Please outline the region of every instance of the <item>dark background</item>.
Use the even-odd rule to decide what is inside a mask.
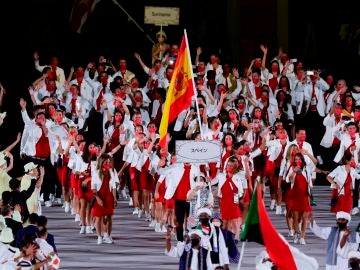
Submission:
[[[345,78],[350,85],[357,84],[359,76],[359,49],[360,29],[357,1],[344,0],[336,1],[236,0],[221,1],[207,0],[182,1],[178,0],[116,0],[139,24],[152,39],[156,40],[155,35],[159,30],[159,26],[145,25],[143,19],[145,6],[169,6],[180,7],[180,25],[163,27],[169,44],[179,44],[185,28],[187,31],[191,52],[194,59],[197,45],[203,47],[203,57],[207,62],[209,54],[218,53],[222,62],[227,62],[242,68],[249,65],[251,59],[261,55],[259,44],[266,44],[269,48],[269,57],[275,56],[280,45],[286,50],[291,58],[297,58],[303,60],[308,68],[320,68],[335,75],[335,78]],[[145,78],[143,72],[133,56],[134,52],[139,52],[143,57],[144,61],[150,65],[152,44],[119,7],[110,0],[102,0],[84,26],[81,34],[70,31],[69,22],[73,0],[33,0],[24,2],[12,1],[1,1],[0,8],[0,80],[7,90],[3,106],[0,111],[8,111],[8,116],[0,130],[0,150],[15,139],[17,131],[22,130],[22,122],[18,103],[20,96],[29,99],[27,88],[39,75],[33,65],[33,51],[39,50],[41,64],[48,64],[51,56],[59,56],[60,66],[64,68],[67,76],[71,66],[79,64],[87,65],[88,61],[97,59],[100,54],[117,64],[119,56],[127,57],[129,71],[134,71],[143,82]],[[340,36],[340,27],[345,24],[346,31]]]

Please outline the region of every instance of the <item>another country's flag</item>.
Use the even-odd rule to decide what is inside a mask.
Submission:
[[[192,73],[192,65],[190,61],[189,47],[188,46],[185,34],[184,35],[181,44],[177,59],[175,65],[174,71],[167,93],[166,100],[164,105],[162,117],[159,130],[160,140],[160,145],[163,149],[165,147],[168,128],[169,124],[173,122],[183,110],[187,109],[191,105],[194,92]]]
[[[298,250],[290,246],[282,236],[277,231],[273,226],[265,208],[261,193],[261,185],[258,185],[252,197],[246,219],[244,229],[241,235],[241,241],[257,242],[258,243],[264,245],[271,261],[277,266],[279,270],[287,270],[318,269],[318,264],[316,260],[302,253]],[[304,269],[303,266],[307,266]]]
[[[101,0],[74,0],[74,4],[72,10],[70,20],[70,28],[75,32],[76,32],[80,33],[82,28],[88,17],[93,11],[95,7]]]

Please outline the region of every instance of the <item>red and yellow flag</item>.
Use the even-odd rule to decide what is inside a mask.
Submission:
[[[160,145],[163,149],[165,147],[168,128],[168,125],[174,121],[182,111],[186,109],[191,105],[194,92],[192,73],[192,65],[190,61],[190,57],[189,50],[186,40],[186,36],[184,34],[181,44],[177,59],[175,65],[174,72],[168,89],[162,117],[159,130],[160,140]]]

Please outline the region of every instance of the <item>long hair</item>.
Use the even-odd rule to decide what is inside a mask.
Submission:
[[[112,170],[114,166],[113,163],[114,163],[113,159],[110,155],[103,153],[105,154],[101,154],[101,155],[98,159],[97,163],[97,167],[96,167],[98,171],[100,180],[101,179],[102,181],[105,174],[105,173],[102,168],[105,161],[109,160],[110,161],[110,165],[111,169],[109,170]]]

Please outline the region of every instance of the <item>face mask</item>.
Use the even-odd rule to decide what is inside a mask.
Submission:
[[[272,66],[271,68],[272,72],[277,72],[278,71],[278,67],[276,66]]]
[[[357,261],[353,261],[349,263],[349,264],[352,270],[353,269],[358,269],[359,267],[359,262]]]
[[[281,81],[281,87],[287,87],[288,85],[287,81]]]
[[[115,117],[115,121],[118,122],[120,122],[122,120],[122,116],[120,115],[116,115]]]
[[[198,187],[202,188],[204,186],[204,182],[197,182],[195,183],[196,187]]]
[[[352,100],[346,100],[345,104],[347,107],[351,107],[352,105]]]
[[[59,123],[62,123],[63,119],[63,116],[58,116],[57,120],[58,120]]]
[[[199,219],[202,225],[208,225],[209,223],[209,219],[207,218],[202,218],[200,219]]]
[[[306,140],[306,135],[300,135],[299,138],[300,141],[303,142]]]
[[[107,84],[107,82],[108,78],[106,77],[102,77],[101,80],[102,85],[103,84]]]
[[[260,118],[261,116],[261,112],[260,111],[256,111],[254,114],[255,119],[256,118]]]
[[[342,111],[342,109],[338,108],[336,109],[335,110],[335,115],[340,116],[340,115]]]
[[[91,155],[95,155],[97,153],[97,149],[95,147],[94,149],[90,149],[89,152]]]
[[[149,133],[155,133],[156,129],[155,127],[149,127],[148,129]]]
[[[131,85],[133,89],[137,89],[139,85],[137,84],[139,83],[132,83],[132,85]]]
[[[220,227],[221,226],[221,222],[219,221],[213,221],[212,224],[216,227]]]
[[[347,225],[346,223],[340,223],[338,222],[337,224],[339,229],[342,230],[346,229]]]
[[[205,67],[203,66],[198,66],[197,70],[200,74],[201,73],[205,71]]]
[[[295,162],[296,166],[297,166],[301,167],[302,165],[302,161],[300,160],[296,160]]]
[[[255,67],[259,69],[259,67],[260,69],[262,65],[261,61],[256,61],[254,65],[255,65]]]
[[[267,102],[268,100],[268,96],[261,96],[261,101],[263,102]]]
[[[191,239],[191,246],[193,247],[197,247],[200,243],[200,239],[196,238],[192,238],[194,239]]]
[[[47,90],[51,93],[54,92],[56,87],[54,86],[56,85],[50,84],[47,86]]]
[[[104,164],[103,165],[103,170],[107,170],[106,171],[110,170],[111,166],[110,167],[110,163],[106,163]]]
[[[350,161],[350,165],[353,169],[354,167],[355,169],[356,165],[355,161]]]
[[[69,135],[72,137],[76,136],[77,135],[76,131],[72,131],[68,133],[70,134]]]
[[[239,149],[238,152],[239,155],[245,155],[245,153],[246,153],[244,149]]]
[[[54,108],[50,108],[49,111],[49,115],[51,116],[55,113],[55,109]]]
[[[230,120],[236,120],[237,116],[236,114],[230,114],[229,116]]]
[[[233,173],[233,167],[227,167],[227,169],[226,169],[228,173]]]
[[[359,120],[360,118],[360,112],[356,111],[355,113],[354,111],[354,118],[355,120]]]
[[[233,142],[232,143],[232,139],[226,139],[225,142],[226,147],[227,146],[231,146]]]
[[[244,149],[246,153],[247,151],[247,153],[251,152],[251,147],[250,146],[246,146]]]
[[[259,78],[252,78],[253,83],[256,84],[259,82]]]
[[[279,139],[282,140],[286,139],[287,138],[286,134],[282,133],[281,132],[278,136]]]
[[[245,104],[243,103],[239,103],[241,104],[238,104],[237,108],[238,106],[238,109],[243,110],[245,108]]]
[[[125,63],[120,63],[120,65],[119,65],[121,70],[125,70],[127,66],[126,65]]]
[[[217,129],[220,127],[220,123],[216,122],[214,125],[214,128]]]
[[[142,102],[142,97],[140,96],[136,96],[135,99],[136,102]]]
[[[141,125],[142,120],[140,119],[135,119],[134,122],[136,125]]]
[[[285,96],[283,95],[279,95],[278,98],[279,101],[284,101],[285,100]]]
[[[353,137],[354,137],[356,133],[356,129],[352,129],[348,130],[348,132],[352,138]]]
[[[256,129],[260,127],[260,124],[258,123],[254,123],[253,125],[253,129],[254,128]]]
[[[79,146],[79,151],[83,152],[84,148],[84,146],[82,145]]]

